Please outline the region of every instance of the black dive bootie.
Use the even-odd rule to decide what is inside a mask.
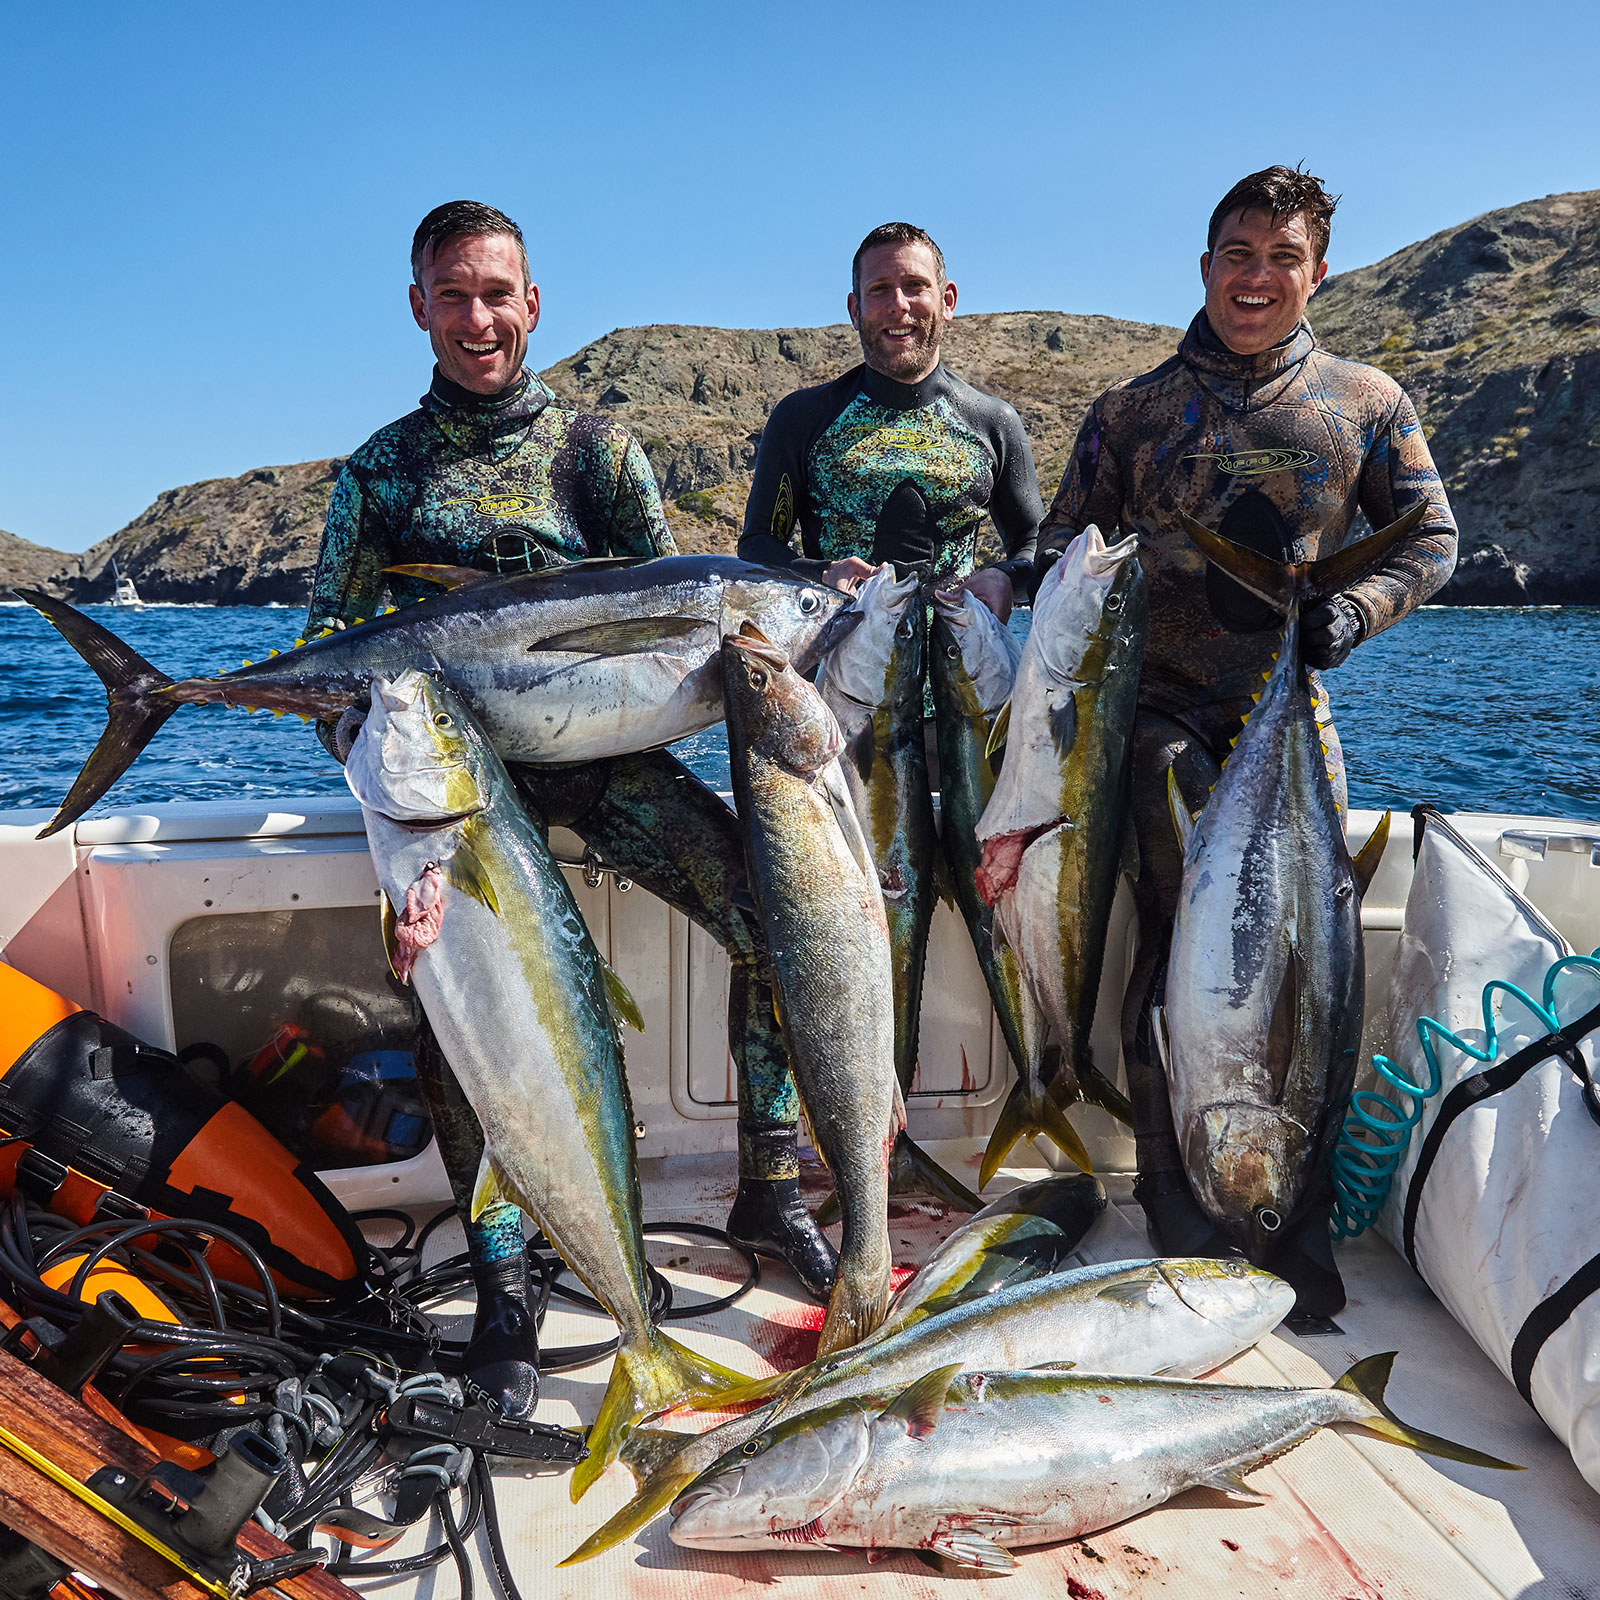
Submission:
[[[1306,1206],[1285,1231],[1281,1244],[1275,1242],[1260,1264],[1286,1281],[1297,1293],[1291,1318],[1330,1319],[1346,1305],[1346,1292],[1335,1260],[1330,1229],[1332,1194]]]
[[[837,1270],[837,1253],[805,1205],[798,1184],[799,1166],[795,1127],[787,1125],[752,1126],[741,1122],[739,1133],[739,1187],[726,1226],[730,1239],[760,1254],[785,1261],[811,1295],[824,1302],[829,1296]]]
[[[784,1260],[812,1296],[826,1302],[837,1272],[837,1254],[802,1200],[797,1179],[740,1178],[737,1195],[726,1224],[730,1238],[760,1254]]]
[[[1133,1195],[1144,1211],[1150,1240],[1157,1254],[1164,1257],[1208,1257],[1223,1258],[1240,1255],[1240,1251],[1204,1212],[1195,1200],[1183,1174],[1172,1169],[1139,1174],[1133,1185]]]
[[[537,1402],[539,1386],[537,1319],[530,1289],[526,1252],[522,1250],[488,1264],[473,1263],[471,1270],[478,1297],[472,1335],[461,1360],[465,1382],[498,1405],[503,1415],[515,1420],[531,1420]]]

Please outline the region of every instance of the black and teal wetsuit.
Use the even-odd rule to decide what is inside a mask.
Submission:
[[[771,565],[820,568],[848,556],[900,565],[926,564],[955,582],[974,571],[978,531],[987,513],[1004,541],[1004,569],[1016,576],[1029,568],[1043,511],[1029,441],[1016,412],[1008,404],[974,388],[941,365],[917,384],[901,384],[862,364],[832,382],[794,392],[776,405],[761,438],[738,554],[745,559]]]
[[[438,592],[436,586],[383,571],[401,563],[432,563],[506,572],[534,569],[592,556],[675,554],[654,476],[641,448],[620,425],[562,405],[537,377],[526,370],[506,392],[485,399],[437,375],[418,410],[381,429],[350,457],[332,494],[309,611],[310,627],[344,626],[376,613],[386,589],[398,603]],[[607,862],[698,922],[727,950],[732,964],[728,1029],[739,1085],[742,1175],[793,1176],[763,1171],[763,1153],[792,1168],[798,1099],[779,1030],[755,918],[734,903],[746,899],[743,844],[733,810],[665,750],[563,768],[516,766],[510,769],[531,811],[542,823],[569,826]],[[429,1097],[458,1203],[469,1205],[482,1138],[453,1085],[436,1081]],[[502,1248],[520,1248],[521,1220],[509,1209],[490,1224]],[[493,1252],[497,1244],[476,1228],[475,1250]]]

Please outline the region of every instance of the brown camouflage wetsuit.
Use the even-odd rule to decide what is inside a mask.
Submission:
[[[1415,410],[1401,388],[1384,372],[1319,350],[1307,323],[1265,353],[1243,357],[1220,343],[1202,310],[1174,356],[1145,375],[1114,385],[1095,401],[1080,431],[1069,467],[1041,529],[1041,566],[1087,525],[1136,535],[1150,590],[1150,618],[1134,744],[1133,806],[1142,864],[1135,890],[1140,946],[1124,1009],[1124,1042],[1144,1173],[1180,1170],[1165,1083],[1148,1047],[1147,1009],[1163,972],[1183,865],[1165,800],[1169,767],[1192,811],[1202,806],[1277,649],[1280,619],[1207,563],[1182,529],[1180,511],[1241,544],[1298,561],[1325,558],[1346,544],[1358,511],[1377,529],[1399,518],[1423,499],[1431,505],[1420,526],[1394,548],[1381,570],[1347,591],[1370,639],[1430,597],[1448,580],[1455,563],[1456,529]],[[1311,675],[1337,797],[1344,801],[1343,759],[1321,686]]]

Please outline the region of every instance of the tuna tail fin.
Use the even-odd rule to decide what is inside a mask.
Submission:
[[[1286,614],[1296,602],[1306,604],[1327,599],[1367,577],[1379,567],[1394,545],[1421,524],[1431,505],[1424,500],[1393,523],[1321,560],[1296,564],[1276,560],[1220,536],[1180,511],[1181,523],[1192,541],[1215,566],[1280,613]]]
[[[902,1130],[891,1152],[889,1174],[889,1194],[922,1194],[938,1199],[957,1209],[975,1212],[982,1208],[982,1201],[957,1178],[950,1174]]]
[[[590,1455],[575,1468],[570,1485],[571,1498],[576,1503],[614,1458],[641,1418],[675,1407],[691,1396],[707,1396],[748,1382],[745,1376],[710,1360],[652,1328],[648,1349],[640,1351],[619,1347],[598,1414],[586,1437]]]
[[[1017,1141],[1047,1134],[1085,1173],[1093,1173],[1091,1157],[1064,1112],[1070,1092],[1060,1077],[1054,1078],[1041,1094],[1031,1091],[1026,1078],[1018,1078],[993,1129],[980,1166],[979,1189],[983,1189],[993,1178]]]
[[[817,1360],[824,1360],[840,1351],[854,1346],[874,1332],[885,1320],[891,1295],[891,1263],[886,1252],[879,1269],[862,1274],[853,1271],[848,1260],[843,1259],[834,1283],[818,1345]]]
[[[1397,1352],[1389,1352],[1366,1358],[1352,1366],[1335,1384],[1336,1388],[1355,1395],[1373,1409],[1373,1416],[1356,1420],[1361,1427],[1415,1450],[1468,1465],[1499,1470],[1524,1470],[1519,1466],[1411,1427],[1400,1421],[1385,1404],[1384,1395]]]
[[[39,611],[94,670],[106,688],[108,705],[107,726],[54,817],[37,837],[46,838],[76,821],[111,788],[182,702],[169,696],[174,682],[106,629],[68,604],[36,590],[19,588],[12,592]]]

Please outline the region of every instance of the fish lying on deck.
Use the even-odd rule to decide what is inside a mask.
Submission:
[[[897,1389],[951,1362],[978,1370],[1068,1366],[1127,1374],[1209,1372],[1253,1345],[1279,1322],[1293,1304],[1293,1292],[1281,1279],[1237,1261],[1175,1259],[1096,1265],[1023,1282],[963,1302],[833,1358],[726,1392],[727,1404],[753,1397],[772,1401],[771,1408],[739,1416],[701,1435],[686,1436],[645,1427],[635,1433],[624,1456],[639,1482],[638,1494],[566,1559],[578,1562],[611,1547],[649,1524],[691,1483],[725,1452],[744,1443],[782,1414],[796,1413],[888,1387]]]
[[[1064,1111],[1079,1099],[1090,1099],[1130,1123],[1128,1101],[1094,1065],[1089,1045],[1114,897],[1130,834],[1129,761],[1148,609],[1147,588],[1131,537],[1109,548],[1092,525],[1079,534],[1042,581],[1006,717],[1004,766],[975,833],[983,852],[977,887],[994,909],[995,932],[1014,952],[1022,974],[1025,1062],[988,1142],[980,1173],[980,1188],[992,1178],[1018,1139],[1048,1135],[1082,1165],[1088,1158]],[[1046,1032],[1056,1045],[1053,1070],[1046,1067]]]
[[[654,748],[708,727],[722,716],[719,650],[722,633],[751,620],[809,671],[838,630],[831,627],[849,597],[796,575],[719,556],[681,556],[638,562],[602,559],[498,578],[455,568],[404,568],[452,585],[450,591],[220,675],[173,681],[94,620],[36,589],[14,591],[43,614],[99,675],[108,693],[108,725],[43,837],[72,823],[100,799],[181,704],[212,702],[325,719],[366,702],[372,675],[395,676],[410,666],[433,672],[464,698],[503,759],[529,763],[571,762]]]
[[[1248,1502],[1262,1499],[1242,1477],[1327,1426],[1355,1425],[1413,1449],[1478,1467],[1514,1470],[1505,1462],[1408,1427],[1388,1410],[1383,1401],[1393,1353],[1358,1362],[1331,1388],[1279,1388],[1093,1374],[937,1369],[898,1392],[888,1389],[783,1419],[729,1452],[675,1502],[671,1540],[687,1547],[726,1550],[859,1549],[874,1559],[892,1548],[928,1551],[962,1567],[1001,1572],[1016,1567],[1010,1549],[1082,1537],[1152,1508],[1193,1487],[1206,1487]]]
[[[486,1150],[478,1202],[508,1198],[531,1216],[562,1259],[617,1322],[621,1339],[608,1386],[571,1487],[575,1500],[612,1458],[640,1416],[741,1379],[661,1333],[650,1319],[632,1108],[611,1006],[638,1014],[599,956],[562,875],[481,728],[455,695],[423,672],[409,669],[392,682],[374,677],[371,709],[349,755],[345,775],[360,804],[387,911],[385,926],[397,971],[408,972],[451,1068],[483,1127]]]

